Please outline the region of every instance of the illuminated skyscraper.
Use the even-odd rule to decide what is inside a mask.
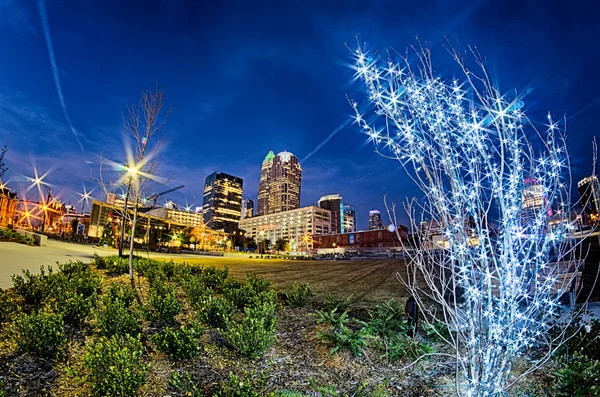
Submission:
[[[380,211],[376,210],[371,210],[369,213],[369,230],[379,230],[384,228],[381,216]]]
[[[253,216],[254,214],[254,200],[249,199],[245,199],[242,201],[241,214],[241,219],[249,218]]]
[[[297,157],[291,153],[284,151],[275,156],[271,150],[265,158],[262,165],[258,193],[258,206],[257,215],[271,214],[296,209],[300,207],[300,200],[301,180],[302,170]]]
[[[203,202],[203,214],[205,225],[215,230],[219,230],[223,229],[225,232],[230,233],[237,229],[240,219],[241,213],[243,182],[242,178],[237,177],[221,172],[216,172],[206,177],[205,184]]]
[[[258,191],[258,200],[257,215],[263,215],[268,214],[269,202],[269,185],[273,163],[274,155],[273,151],[269,151],[262,163]]]
[[[331,211],[331,233],[334,234],[345,233],[345,229],[344,216],[345,214],[343,210],[344,206],[342,198],[338,193],[334,195],[329,195],[321,197],[318,202],[318,206],[321,208],[327,209]]]
[[[356,215],[355,211],[352,207],[348,205],[344,205],[343,212],[344,212],[343,221],[344,229],[344,233],[350,233],[356,231],[355,221]]]
[[[596,176],[592,175],[583,179],[578,182],[578,191],[581,205],[584,210],[586,221],[590,224],[596,224],[600,219],[600,185]]]

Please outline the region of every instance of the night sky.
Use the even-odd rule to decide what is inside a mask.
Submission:
[[[501,91],[526,91],[526,110],[532,120],[543,122],[548,111],[559,117],[566,114],[574,181],[592,172],[592,139],[597,133],[597,118],[600,111],[600,8],[591,1],[400,1],[278,2],[242,1],[238,2],[162,1],[65,1],[0,0],[0,144],[8,145],[8,185],[30,198],[37,199],[35,188],[25,194],[25,177],[33,176],[33,166],[53,185],[53,193],[66,202],[76,203],[84,186],[99,198],[103,198],[90,177],[90,168],[96,171],[100,152],[114,160],[124,157],[122,114],[126,105],[137,101],[141,90],[158,82],[167,90],[166,102],[174,108],[167,125],[168,146],[160,153],[164,176],[172,175],[169,186],[185,184],[186,188],[167,197],[182,205],[201,206],[204,178],[216,169],[244,178],[244,197],[256,198],[261,162],[268,151],[290,151],[299,157],[303,168],[302,205],[315,204],[321,195],[338,193],[357,210],[359,228],[366,228],[369,209],[383,209],[383,195],[396,202],[419,194],[398,164],[377,155],[355,125],[347,125],[307,158],[337,128],[347,124],[352,112],[344,94],[362,99],[359,83],[352,83],[351,57],[344,43],[356,44],[356,34],[373,49],[395,48],[402,51],[418,37],[433,48],[436,70],[445,78],[455,77],[455,67],[442,45],[446,39],[478,47]],[[49,55],[46,38],[51,40],[54,59]],[[81,149],[69,124],[69,119],[82,144]],[[49,30],[45,37],[44,20]]]

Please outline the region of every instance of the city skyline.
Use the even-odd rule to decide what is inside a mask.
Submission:
[[[344,42],[353,43],[357,34],[373,48],[381,51],[391,46],[399,51],[414,43],[416,34],[444,59],[444,37],[477,47],[489,62],[490,69],[502,88],[517,87],[523,94],[528,113],[541,122],[547,112],[566,114],[575,181],[591,174],[592,162],[591,140],[596,131],[594,114],[600,104],[597,95],[599,84],[593,76],[600,63],[593,33],[598,11],[581,3],[543,5],[537,2],[512,4],[432,2],[429,7],[409,7],[392,3],[336,4],[281,7],[274,3],[268,15],[240,3],[226,12],[220,5],[200,6],[154,2],[144,3],[142,16],[136,4],[74,2],[60,7],[47,1],[48,43],[36,4],[9,0],[0,5],[0,48],[11,61],[0,64],[0,144],[8,144],[8,186],[29,198],[36,190],[26,191],[35,168],[55,188],[53,194],[75,205],[86,188],[96,199],[101,191],[89,178],[91,168],[97,169],[99,153],[112,152],[111,160],[124,158],[121,115],[127,104],[136,102],[141,90],[158,82],[167,89],[166,104],[174,107],[166,130],[170,143],[161,154],[166,175],[173,174],[169,187],[183,184],[187,187],[169,196],[171,200],[194,207],[202,205],[203,178],[218,169],[244,178],[247,188],[243,196],[255,200],[261,161],[268,150],[295,152],[303,169],[302,206],[316,204],[321,195],[337,191],[356,208],[358,229],[366,229],[369,209],[383,207],[383,195],[396,202],[419,194],[401,169],[376,155],[359,130],[349,122],[351,111],[344,95],[358,89],[351,83],[353,75]],[[448,63],[436,67],[451,78]],[[578,20],[578,24],[562,24],[563,19]],[[53,59],[48,56],[48,44],[53,50]],[[399,213],[400,221],[406,223],[405,214]]]

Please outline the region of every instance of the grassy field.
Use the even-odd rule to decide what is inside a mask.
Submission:
[[[214,257],[180,258],[174,257],[173,261],[220,267],[228,266],[231,275],[244,279],[247,272],[253,272],[272,281],[275,289],[280,291],[290,288],[294,281],[309,282],[315,293],[317,299],[322,298],[329,294],[341,298],[353,295],[358,304],[363,303],[367,304],[391,298],[402,299],[408,297],[405,289],[396,277],[396,273],[405,270],[405,261],[381,260],[353,261],[307,261],[247,258]]]

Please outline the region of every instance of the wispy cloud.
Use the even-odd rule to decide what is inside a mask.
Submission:
[[[77,131],[74,127],[68,112],[65,101],[59,75],[59,69],[55,57],[50,28],[46,7],[44,0],[38,0],[37,3],[40,15],[41,23],[43,29],[53,74],[54,81],[62,110],[70,129],[75,137],[82,154],[85,156],[85,152]]]

